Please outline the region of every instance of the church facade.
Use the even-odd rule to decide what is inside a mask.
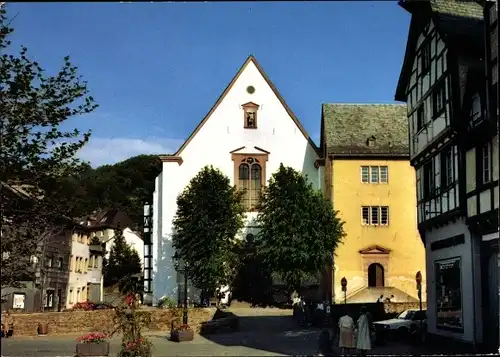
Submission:
[[[323,177],[323,167],[318,165],[319,150],[254,57],[250,56],[207,114],[175,154],[161,156],[162,164],[162,172],[156,179],[153,197],[152,237],[152,270],[145,270],[145,280],[152,279],[151,293],[153,306],[165,295],[177,301],[179,284],[183,284],[174,267],[172,239],[173,229],[172,223],[177,210],[176,201],[177,197],[199,171],[206,165],[212,165],[222,171],[238,189],[247,189],[244,203],[248,210],[245,225],[239,237],[244,240],[249,234],[256,234],[258,230],[254,222],[257,214],[252,208],[272,174],[279,168],[280,164],[291,167],[306,175],[315,188],[322,189]]]

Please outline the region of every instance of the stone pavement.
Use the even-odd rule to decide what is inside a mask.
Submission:
[[[192,342],[175,343],[168,340],[168,332],[153,332],[145,334],[153,344],[153,356],[157,357],[178,356],[268,356],[291,355],[314,355],[317,351],[317,343],[320,330],[316,329],[302,329],[297,327],[290,310],[268,309],[235,309],[231,310],[240,317],[240,332],[221,334],[204,337],[197,335]],[[1,340],[1,356],[74,356],[77,335],[67,335],[65,336],[24,337],[14,337]],[[420,352],[413,347],[402,344],[391,343],[386,346],[373,348],[372,354],[412,354]],[[120,347],[120,337],[113,337],[110,341],[110,356],[116,355]]]

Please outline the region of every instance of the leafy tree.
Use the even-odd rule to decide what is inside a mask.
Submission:
[[[332,254],[344,235],[343,222],[338,218],[329,201],[325,199],[321,192],[314,190],[312,186],[303,175],[292,168],[281,165],[278,171],[272,175],[268,187],[264,192],[257,208],[259,212],[257,222],[261,229],[255,240],[257,249],[257,254],[276,276],[282,279],[291,291],[300,289],[301,285],[323,271],[332,258]]]
[[[126,243],[122,230],[116,229],[113,241],[113,245],[110,251],[109,258],[104,263],[103,268],[104,282],[105,286],[111,286],[118,283],[123,280],[123,284],[122,290],[127,290],[128,282],[129,278],[142,272],[141,261],[138,252]]]
[[[145,202],[151,202],[151,197],[155,187],[155,180],[161,171],[161,162],[157,155],[139,155],[113,165],[107,165],[101,166],[95,169],[89,168],[81,174],[79,178],[72,181],[76,199],[80,200],[79,206],[82,207],[87,215],[97,210],[103,210],[111,208],[116,208],[121,210],[127,214],[135,223],[137,221],[138,227],[130,227],[131,229],[138,228],[142,225],[143,207]]]
[[[19,285],[19,272],[29,264],[29,257],[37,254],[46,238],[58,233],[67,223],[61,217],[71,216],[79,210],[72,198],[72,190],[68,184],[68,178],[77,177],[84,167],[75,157],[76,152],[85,145],[90,136],[90,131],[82,134],[79,130],[64,131],[61,127],[68,119],[92,112],[97,106],[89,95],[86,83],[78,76],[76,67],[71,64],[68,56],[64,57],[61,70],[53,76],[47,75],[40,64],[30,59],[26,47],[21,47],[19,54],[11,50],[9,36],[13,31],[8,21],[4,4],[0,10],[0,147],[0,181],[21,193],[23,204],[17,199],[3,199],[7,194],[2,188],[2,228],[8,225],[8,233],[2,236],[1,248],[3,257],[1,265],[2,269],[2,287]],[[4,274],[10,278],[4,280]]]
[[[177,199],[177,211],[173,222],[174,228],[173,244],[176,251],[174,259],[183,259],[189,268],[189,278],[195,287],[211,293],[214,289],[231,283],[235,274],[235,270],[238,264],[238,242],[236,235],[244,225],[244,208],[241,202],[241,195],[235,188],[230,185],[230,180],[221,171],[210,166],[206,166],[193,178]]]

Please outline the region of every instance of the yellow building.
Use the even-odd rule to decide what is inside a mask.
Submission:
[[[425,300],[425,250],[417,228],[416,178],[414,168],[410,167],[406,105],[366,104],[324,104],[322,110],[321,147],[325,160],[325,194],[332,200],[334,208],[345,222],[346,237],[336,250],[331,279],[332,298],[337,302],[343,302],[345,297],[348,302],[374,302],[382,295],[386,298],[393,296],[394,302],[414,301],[418,298],[415,277],[419,270],[423,275],[422,296]],[[342,291],[341,280],[344,276],[347,281],[347,292]]]

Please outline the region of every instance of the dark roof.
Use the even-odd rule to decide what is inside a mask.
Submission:
[[[323,104],[322,111],[322,147],[326,146],[326,155],[362,155],[385,156],[409,156],[407,109],[406,105],[396,104]],[[368,139],[373,138],[372,145],[368,145]]]
[[[417,9],[422,10],[426,10],[429,18],[433,20],[437,30],[448,47],[452,47],[461,53],[477,53],[479,57],[483,55],[483,9],[481,5],[474,1],[470,0],[403,0],[398,3],[412,14]],[[406,87],[410,75],[416,48],[416,42],[420,32],[420,26],[423,26],[422,21],[416,21],[413,14],[412,16],[404,60],[396,91],[395,99],[399,101],[406,101]],[[422,11],[415,12],[420,15]]]

